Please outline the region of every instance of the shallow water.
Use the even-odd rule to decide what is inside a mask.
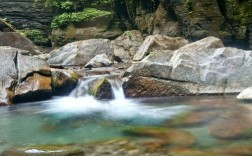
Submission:
[[[56,97],[52,100],[34,103],[27,103],[9,107],[0,107],[0,152],[13,147],[20,146],[25,146],[50,144],[65,144],[88,143],[96,141],[107,140],[115,138],[128,137],[121,131],[129,127],[137,126],[173,128],[187,131],[194,135],[197,141],[193,146],[198,149],[212,148],[218,146],[233,144],[239,142],[246,143],[250,143],[251,139],[247,137],[240,139],[222,139],[214,137],[209,134],[209,124],[213,121],[220,115],[241,106],[249,109],[249,104],[243,104],[236,101],[235,96],[223,96],[181,97],[142,99],[130,99],[106,100],[96,100],[92,97],[86,96],[80,98],[66,97]],[[200,113],[200,115],[184,121],[180,117],[190,112],[195,113]],[[209,119],[203,115],[210,113]],[[203,119],[198,121],[198,117]]]

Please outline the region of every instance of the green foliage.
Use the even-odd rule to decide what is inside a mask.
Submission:
[[[21,34],[23,34],[32,41],[35,43],[33,44],[40,45],[47,45],[49,42],[50,41],[49,38],[45,37],[41,31],[36,29],[31,29],[33,30],[25,29],[27,30],[23,30],[22,29]]]
[[[112,15],[112,13],[108,11],[104,11],[93,8],[87,8],[83,10],[85,11],[80,12],[66,13],[64,13],[55,17],[54,18],[51,25],[52,28],[63,28],[72,23],[72,24],[77,23],[83,21],[91,21],[97,18],[105,16]]]
[[[92,4],[90,5],[95,6],[103,4],[108,4],[112,5],[113,4],[115,0],[35,0],[35,4],[39,2],[40,2],[44,3],[45,7],[50,8],[57,9],[64,12],[76,12],[84,9],[86,4]]]
[[[252,15],[252,0],[243,1],[237,0],[229,0],[229,2],[233,8],[233,14],[235,18],[235,20],[239,22],[242,25],[247,25],[250,21],[249,17],[251,17]]]
[[[185,2],[186,7],[189,12],[192,12],[193,7],[192,2],[192,0],[186,0],[186,4]]]
[[[35,5],[39,3],[44,3],[45,7],[50,8],[57,11],[60,14],[53,18],[51,25],[52,28],[64,28],[68,25],[70,24],[74,24],[83,21],[91,21],[95,19],[96,18],[105,16],[110,15],[112,15],[112,13],[108,11],[104,11],[93,8],[85,8],[85,6],[93,6],[95,7],[99,5],[108,4],[112,6],[115,0],[65,0],[35,0]]]

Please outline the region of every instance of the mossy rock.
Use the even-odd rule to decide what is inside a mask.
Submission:
[[[63,146],[51,145],[53,146],[47,145],[42,145],[44,146],[39,146],[23,147],[19,147],[13,148],[3,152],[1,156],[84,156],[84,151],[80,147],[70,146]]]
[[[70,93],[76,86],[79,78],[78,74],[73,71],[69,70],[59,69],[52,69],[52,84],[53,94],[56,95],[65,95]]]
[[[106,78],[102,78],[100,79],[99,79],[95,81],[94,82],[91,87],[89,91],[89,95],[90,94],[99,99],[112,99],[113,95],[112,94],[111,84],[109,82]]]

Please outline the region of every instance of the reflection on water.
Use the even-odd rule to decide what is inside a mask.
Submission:
[[[130,137],[140,145],[139,141],[148,138],[144,143],[145,147],[165,148],[171,153],[182,152],[176,148],[181,148],[189,150],[205,150],[220,153],[225,148],[229,153],[236,152],[231,150],[230,145],[234,150],[241,146],[248,145],[252,153],[252,146],[249,145],[252,141],[252,107],[248,104],[243,104],[236,101],[234,96],[218,97],[178,97],[162,99],[129,99],[107,100],[100,101],[96,100],[93,97],[86,96],[78,98],[68,97],[57,98],[47,101],[35,103],[29,103],[11,107],[0,107],[0,151],[17,146],[26,146],[46,144],[58,144],[87,143],[95,141],[107,140],[115,138]]]

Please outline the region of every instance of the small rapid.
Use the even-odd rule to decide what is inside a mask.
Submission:
[[[72,92],[68,97],[63,97],[48,101],[46,105],[47,107],[44,112],[52,114],[65,114],[60,117],[63,118],[67,118],[77,116],[85,118],[95,116],[96,118],[100,118],[108,120],[125,120],[130,121],[133,123],[145,123],[147,122],[151,124],[156,123],[162,122],[164,120],[169,119],[185,111],[189,111],[190,107],[185,105],[181,105],[165,107],[145,105],[140,100],[134,99],[126,99],[124,94],[122,84],[124,83],[118,77],[114,77],[108,76],[108,80],[111,85],[111,89],[113,93],[114,99],[110,100],[98,100],[94,97],[88,94],[88,91],[91,83],[98,79],[102,77],[92,77],[81,80],[76,88]]]

